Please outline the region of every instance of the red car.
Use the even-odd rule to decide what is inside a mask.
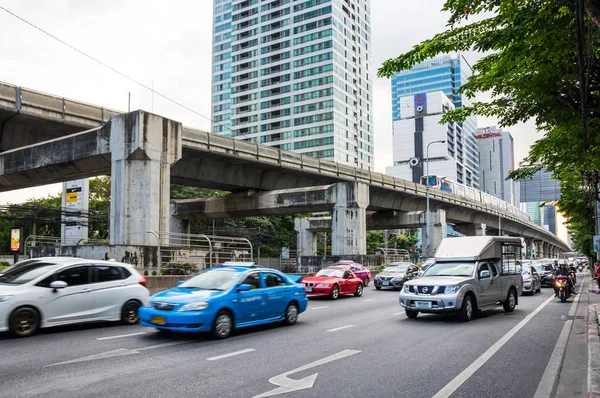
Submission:
[[[333,267],[339,267],[351,270],[357,277],[363,281],[364,286],[368,286],[371,279],[371,273],[369,269],[361,264],[348,260],[343,260],[336,263],[332,264]]]
[[[354,294],[357,298],[363,295],[363,281],[355,275],[351,270],[339,267],[329,267],[319,271],[315,276],[305,278],[301,281],[305,286],[305,292],[308,297],[315,296],[327,296],[334,300],[338,298],[340,294]]]

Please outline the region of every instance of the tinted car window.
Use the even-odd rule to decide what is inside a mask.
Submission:
[[[96,272],[95,282],[101,283],[102,282],[107,282],[119,280],[124,279],[121,271],[121,267],[106,266],[103,265],[94,267]]]
[[[489,263],[489,265],[491,269],[492,273],[494,277],[498,275],[498,272],[494,263]]]
[[[0,276],[0,283],[13,284],[22,284],[27,283],[41,276],[48,271],[47,267],[55,265],[51,263],[31,262],[26,264],[12,267],[4,271]]]
[[[242,283],[243,284],[248,284],[252,286],[252,289],[259,289],[261,288],[259,274],[257,273],[252,273],[246,277]]]
[[[87,284],[89,283],[91,266],[78,266],[76,267],[70,268],[62,271],[56,274],[56,280],[66,282],[68,286],[75,286]]]
[[[273,273],[263,273],[263,275],[265,279],[266,286],[267,288],[271,287],[284,286],[286,285],[285,281],[278,275]]]

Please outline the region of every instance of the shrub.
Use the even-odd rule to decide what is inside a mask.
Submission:
[[[183,264],[169,264],[168,266],[161,269],[161,275],[189,275],[197,272],[197,266],[194,264],[185,263]]]
[[[281,270],[282,272],[287,273],[296,273],[297,271],[297,266],[294,264],[284,264]]]

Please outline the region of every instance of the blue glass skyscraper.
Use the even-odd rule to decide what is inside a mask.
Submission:
[[[392,86],[392,117],[394,122],[401,120],[401,98],[418,94],[429,93],[441,91],[451,100],[456,108],[471,104],[467,98],[461,96],[458,91],[472,73],[472,68],[460,53],[455,56],[446,55],[425,61],[409,70],[394,74],[391,80]],[[463,136],[461,145],[456,147],[456,153],[451,153],[452,157],[457,157],[458,161],[464,165],[465,170],[456,177],[459,182],[479,189],[479,159],[476,135],[477,131],[477,121],[475,117],[469,117],[462,125]]]

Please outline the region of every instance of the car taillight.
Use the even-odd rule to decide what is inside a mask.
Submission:
[[[521,277],[522,284],[524,284],[524,279],[522,274]]]
[[[140,278],[139,283],[140,284],[145,287],[147,287],[147,284],[146,279],[142,273],[138,271],[137,271],[140,276],[141,280]]]

